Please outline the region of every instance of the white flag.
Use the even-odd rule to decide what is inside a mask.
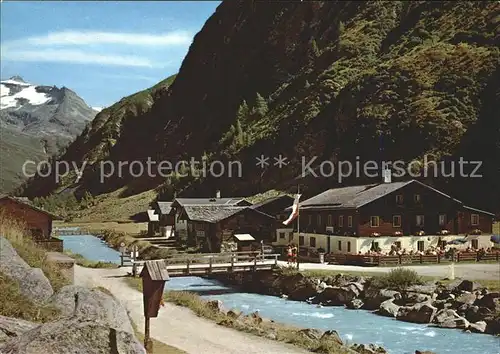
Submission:
[[[292,208],[292,212],[287,220],[283,221],[284,226],[285,225],[289,225],[298,215],[299,211],[299,200],[301,196],[301,194],[296,194]]]

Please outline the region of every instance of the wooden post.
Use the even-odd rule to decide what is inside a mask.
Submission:
[[[187,263],[186,274],[189,275],[190,271],[190,261],[188,258]]]
[[[278,263],[277,264],[278,260],[278,255],[274,255],[275,261],[275,267],[277,267]]]
[[[212,273],[212,263],[213,259],[211,255],[209,259],[209,273]]]
[[[145,348],[147,353],[149,354],[153,354],[153,343],[151,339],[150,338],[150,320],[149,316],[146,316],[145,319],[145,327],[144,346]]]

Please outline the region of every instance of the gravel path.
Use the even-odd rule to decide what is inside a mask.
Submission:
[[[500,265],[488,263],[489,264],[455,264],[454,269],[455,277],[473,280],[500,280]],[[310,263],[301,263],[298,267],[302,270],[329,270],[343,272],[385,273],[395,268],[393,267],[366,267],[356,266],[334,265]],[[412,269],[422,276],[440,277],[443,278],[450,276],[450,265],[419,265],[417,266],[405,266],[404,268]],[[281,263],[286,266],[286,262]]]
[[[220,326],[208,320],[198,317],[188,309],[167,303],[161,308],[157,318],[152,318],[150,322],[151,336],[157,340],[193,354],[282,354],[304,354],[308,352],[287,344],[278,342],[255,336]],[[118,299],[122,302],[129,312],[132,319],[140,329],[144,328],[143,305],[142,293],[129,287],[123,280],[126,270],[122,269],[90,269],[75,265],[75,284],[90,287],[102,286],[107,289]]]

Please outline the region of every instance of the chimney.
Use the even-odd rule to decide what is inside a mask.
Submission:
[[[383,174],[384,183],[390,183],[392,182],[391,177],[392,179],[392,174],[390,169],[384,169]]]
[[[216,198],[219,199],[221,198],[221,195],[220,190],[217,190],[216,193]]]

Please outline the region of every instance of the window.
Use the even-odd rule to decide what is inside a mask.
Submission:
[[[333,226],[332,221],[332,216],[330,213],[327,217],[327,226]]]
[[[280,232],[279,235],[279,239],[285,239],[285,233],[284,232]]]
[[[347,243],[347,252],[351,252],[351,243],[349,240]]]
[[[397,228],[401,227],[401,216],[399,215],[394,215],[393,218],[393,227]]]
[[[316,238],[314,237],[310,237],[309,240],[310,247],[316,247]]]
[[[293,241],[294,236],[293,232],[289,232],[288,239],[289,241]]]
[[[401,249],[401,242],[399,241],[397,241],[395,242],[394,243],[395,246],[398,250]]]
[[[418,241],[417,244],[417,249],[418,251],[422,251],[423,253],[424,249],[424,241]]]
[[[299,246],[303,246],[305,242],[304,240],[304,236],[299,236]]]
[[[318,214],[317,217],[317,226],[321,226],[321,222],[322,220],[321,215]]]
[[[339,217],[339,221],[338,225],[339,227],[343,227],[343,222],[344,216],[342,215],[340,216]]]
[[[403,195],[396,195],[396,203],[399,204],[403,204],[404,198],[403,200]]]
[[[478,241],[477,239],[473,239],[472,241],[471,239],[471,246],[472,248],[477,250],[479,248],[478,245]]]
[[[312,215],[308,215],[308,224],[311,225],[312,225]]]
[[[444,214],[440,214],[439,217],[439,226],[445,226],[446,224],[446,215]]]
[[[342,249],[342,241],[338,241],[338,250],[341,251]]]
[[[352,223],[353,219],[352,216],[348,216],[348,227],[352,227]]]
[[[373,227],[378,227],[379,225],[379,217],[377,216],[371,216],[370,221],[370,226]]]
[[[415,193],[414,198],[415,203],[419,203],[421,202],[421,198],[420,194],[416,194]]]
[[[474,225],[479,225],[479,215],[477,214],[471,214],[471,224]]]
[[[424,226],[424,215],[416,215],[416,225],[419,226]]]

